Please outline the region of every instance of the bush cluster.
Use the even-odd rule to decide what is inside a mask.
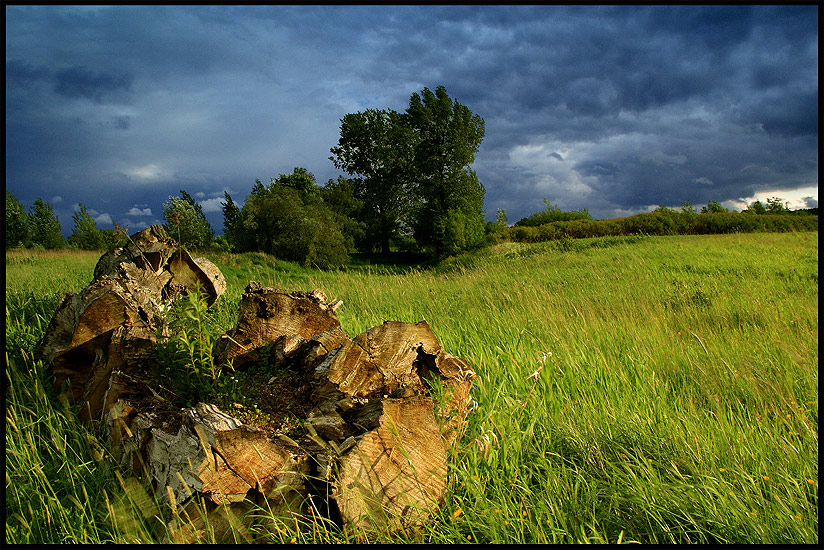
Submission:
[[[653,212],[637,214],[627,217],[605,220],[579,219],[568,221],[556,221],[537,226],[517,226],[510,228],[510,239],[517,242],[538,242],[568,238],[585,238],[609,236],[649,235],[719,234],[724,233],[818,231],[818,217],[810,214],[802,215],[789,213],[768,215],[757,215],[745,212],[694,213],[690,211],[680,212],[669,209],[659,209]]]
[[[544,202],[546,206],[545,210],[533,214],[522,219],[515,223],[515,226],[535,227],[558,221],[593,220],[585,208],[579,211],[562,211],[558,205],[552,205],[545,197]]]

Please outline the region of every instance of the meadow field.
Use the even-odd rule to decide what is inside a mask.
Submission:
[[[580,238],[531,244],[507,242],[447,260],[436,266],[390,265],[360,261],[341,271],[313,271],[260,254],[205,253],[224,273],[229,287],[212,312],[216,331],[233,327],[240,297],[249,280],[288,290],[323,289],[330,299],[344,300],[336,314],[350,337],[385,320],[427,321],[447,351],[467,359],[477,372],[467,430],[450,457],[449,490],[445,505],[420,534],[383,534],[383,542],[472,543],[818,543],[818,232]],[[157,498],[115,465],[103,441],[76,420],[74,407],[55,398],[42,366],[30,354],[64,292],[80,292],[90,281],[99,253],[18,251],[6,253],[6,543],[91,543],[160,542],[167,533],[157,511]],[[280,532],[234,532],[234,539],[267,542],[352,542],[359,536],[328,525],[301,526],[285,521]]]

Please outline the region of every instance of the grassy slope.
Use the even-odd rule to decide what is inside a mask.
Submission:
[[[637,540],[643,542],[817,542],[818,517],[818,233],[791,233],[600,239],[530,245],[506,244],[444,264],[438,269],[389,274],[376,267],[329,273],[305,270],[258,255],[211,255],[230,284],[218,314],[227,329],[231,326],[238,299],[248,279],[295,291],[319,288],[345,303],[337,314],[350,336],[388,319],[407,321],[427,320],[447,350],[470,360],[479,374],[472,394],[478,405],[453,460],[452,491],[442,516],[425,538],[437,542],[555,542]],[[97,255],[56,255],[47,261],[7,256],[7,355],[13,359],[41,333],[63,290],[79,291],[88,281]],[[7,417],[13,415],[19,431],[7,430],[7,494],[14,495],[18,483],[38,486],[31,471],[56,469],[64,456],[25,442],[20,424],[41,422],[46,414],[52,438],[74,439],[61,453],[95,452],[62,410],[49,410],[48,399],[21,395],[34,387],[25,381],[11,400],[7,389]],[[84,517],[63,538],[74,541],[88,531],[90,540],[121,540],[123,529],[112,529],[108,508],[82,502],[83,482],[106,486],[110,499],[120,489],[105,458],[98,463],[78,456],[70,468],[79,479],[65,484],[48,503],[57,513],[75,508],[65,493],[84,504]],[[27,498],[7,498],[7,527],[22,541],[27,535],[21,525],[45,521]],[[30,540],[54,539],[35,528]],[[149,536],[132,526],[130,535],[142,540]],[[94,464],[93,473],[81,473],[78,464]],[[35,418],[25,411],[42,402]]]

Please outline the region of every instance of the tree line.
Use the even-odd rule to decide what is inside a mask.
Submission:
[[[165,230],[177,240],[190,249],[218,249],[226,251],[267,251],[279,257],[318,267],[333,267],[345,264],[353,250],[376,250],[376,239],[367,237],[365,222],[352,215],[364,207],[354,194],[355,182],[342,176],[321,187],[316,185],[314,176],[304,168],[296,168],[291,175],[282,174],[265,186],[257,181],[243,208],[239,208],[226,192],[223,205],[224,235],[216,237],[199,204],[184,190],[164,204]],[[606,220],[593,220],[586,209],[566,211],[544,199],[545,209],[523,218],[510,227],[505,211],[498,209],[496,222],[485,222],[481,245],[503,241],[534,242],[558,239],[639,234],[654,235],[695,234],[765,231],[802,231],[818,229],[818,208],[791,210],[779,197],[769,197],[764,204],[757,199],[740,212],[729,210],[713,199],[700,208],[684,201],[679,211],[662,205],[650,212]],[[31,247],[46,249],[73,248],[92,250],[107,250],[124,245],[128,231],[115,223],[115,229],[99,229],[83,204],[73,215],[74,229],[68,239],[63,239],[60,224],[49,203],[37,199],[27,213],[21,203],[6,190],[6,248]],[[393,241],[398,250],[418,250],[412,237],[395,236]]]
[[[16,197],[6,189],[5,239],[6,249],[22,247],[49,249],[75,248],[91,250],[107,250],[121,245],[128,231],[114,223],[115,229],[99,229],[86,207],[81,204],[73,215],[74,230],[67,240],[63,238],[62,227],[50,203],[44,201],[40,198],[36,199],[27,212],[25,208]]]
[[[346,264],[352,252],[417,252],[437,260],[486,243],[508,238],[525,242],[563,236],[594,236],[602,234],[696,232],[695,215],[731,213],[714,199],[699,211],[691,203],[683,203],[680,213],[661,205],[656,211],[622,219],[629,221],[593,220],[586,209],[564,211],[544,198],[546,208],[520,220],[509,228],[505,211],[498,209],[496,222],[485,222],[483,206],[486,190],[471,167],[484,135],[484,120],[450,97],[442,85],[433,92],[427,88],[411,95],[408,108],[402,113],[389,109],[369,109],[342,117],[338,143],[330,149],[333,165],[346,173],[320,187],[314,175],[302,166],[272,179],[266,186],[258,179],[240,207],[226,191],[222,205],[224,235],[216,237],[198,202],[184,190],[163,204],[164,229],[182,245],[192,249],[216,248],[233,252],[260,251],[307,266],[334,268]],[[85,249],[109,249],[121,245],[127,237],[126,228],[99,229],[83,204],[73,216],[74,228],[70,238],[63,240],[60,224],[50,204],[38,198],[28,211],[6,190],[6,247],[36,246],[48,249],[70,246]],[[791,213],[784,202],[772,196],[765,205],[756,200],[740,215]],[[713,219],[715,230],[766,230],[774,225],[732,219],[719,226],[721,218]]]
[[[198,203],[184,190],[164,203],[165,228],[183,245],[194,248],[217,246],[236,252],[261,251],[310,266],[331,267],[343,265],[351,252],[415,251],[439,258],[479,245],[487,232],[483,208],[485,190],[471,166],[484,136],[484,120],[451,97],[442,85],[433,90],[426,88],[410,97],[408,108],[402,113],[389,109],[372,109],[345,115],[341,120],[339,143],[330,149],[332,163],[347,174],[320,186],[307,168],[297,167],[292,174],[281,174],[266,186],[258,179],[240,207],[226,191],[223,204],[224,236],[216,238]],[[49,249],[61,246],[60,226],[49,205],[38,199],[29,215],[7,207],[7,218],[19,221],[7,235],[7,247],[37,243]],[[104,248],[121,233],[117,231],[99,232],[84,206],[75,215],[75,230],[68,243],[79,248]]]
[[[553,205],[544,197],[545,210],[537,212],[518,221],[513,225],[524,227],[535,227],[553,222],[579,220],[593,220],[586,208],[580,210],[562,211],[558,205]],[[741,213],[746,214],[788,214],[793,213],[800,214],[809,213],[817,215],[817,208],[808,210],[801,210],[793,211],[789,209],[788,203],[777,197],[768,197],[765,206],[760,200],[756,200],[748,205]],[[730,213],[734,212],[724,207],[717,200],[710,200],[706,206],[702,206],[699,213],[696,206],[689,202],[682,202],[680,212],[686,216],[698,214]],[[671,208],[661,205],[654,212],[672,213],[677,211]]]

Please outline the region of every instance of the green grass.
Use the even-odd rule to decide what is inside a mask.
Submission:
[[[818,233],[814,232],[657,237],[611,237],[530,244],[505,243],[426,268],[405,263],[387,267],[362,260],[341,271],[319,272],[257,254],[206,254],[225,272],[229,285],[214,314],[225,330],[233,325],[242,289],[250,279],[288,290],[323,289],[330,298],[344,300],[337,317],[351,336],[386,320],[427,321],[447,351],[467,358],[479,375],[472,392],[476,407],[450,461],[450,490],[444,507],[420,536],[385,536],[386,540],[444,543],[641,542],[818,543]],[[26,356],[42,332],[63,291],[80,291],[90,280],[97,254],[33,255],[25,261],[7,253],[7,447],[6,510],[7,542],[154,541],[166,531],[151,507],[134,507],[117,474],[102,445],[43,387],[43,370]],[[272,542],[353,540],[354,535],[320,527],[299,532],[287,524]]]

